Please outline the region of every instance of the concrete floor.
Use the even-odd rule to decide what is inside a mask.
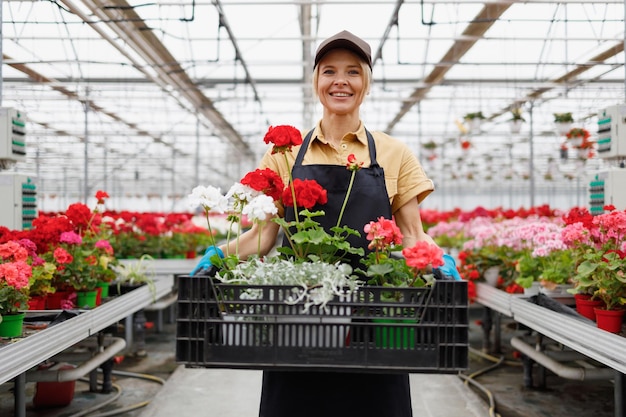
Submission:
[[[130,347],[122,362],[115,367],[114,382],[121,393],[102,394],[90,392],[87,382],[77,381],[73,400],[69,406],[36,410],[31,403],[36,387],[35,383],[27,383],[27,417],[65,417],[119,415],[134,417],[206,416],[211,417],[256,417],[260,392],[260,372],[227,370],[187,369],[175,364],[175,325],[166,323],[162,333],[157,333],[153,327],[146,332],[145,356],[132,354],[134,346]],[[477,322],[481,319],[482,307],[471,308],[470,342],[476,353],[470,354],[470,369],[464,375],[477,375],[470,379],[481,386],[466,384],[462,378],[452,375],[412,375],[411,379],[415,417],[562,417],[588,416],[601,417],[615,417],[612,381],[569,381],[547,372],[545,389],[525,388],[522,367],[511,347],[505,341],[513,335],[519,335],[520,331],[514,323],[502,322],[502,352],[485,357],[479,354],[483,345],[482,332]],[[14,417],[13,407],[12,383],[0,384],[0,417]],[[502,355],[506,358],[505,363],[495,366],[493,357]],[[90,412],[91,408],[108,401],[112,402]],[[150,321],[156,320],[152,313],[147,315]],[[496,407],[490,410],[490,397]],[[535,377],[539,373],[535,366]]]

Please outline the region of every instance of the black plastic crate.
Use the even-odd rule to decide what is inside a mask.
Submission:
[[[337,297],[326,305],[326,309],[313,306],[305,313],[303,304],[289,305],[284,300],[298,287],[284,286],[247,286],[223,284],[205,276],[180,276],[179,281],[176,350],[176,360],[188,367],[253,369],[344,370],[370,372],[454,373],[468,369],[468,306],[467,281],[437,281],[433,288],[395,288],[364,286],[349,297]],[[399,301],[389,301],[381,295],[395,295]]]

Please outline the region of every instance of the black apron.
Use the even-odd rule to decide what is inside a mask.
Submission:
[[[411,400],[408,374],[357,373],[312,371],[264,371],[259,417],[412,417]],[[352,245],[367,250],[368,242],[363,231],[365,225],[381,216],[391,220],[391,209],[385,184],[383,168],[377,164],[374,139],[366,129],[371,165],[367,168],[362,168],[356,172],[355,181],[341,223],[359,231],[363,236],[351,238]],[[352,173],[345,166],[331,165],[301,165],[311,140],[312,130],[305,138],[292,168],[292,178],[314,179],[328,192],[328,204],[315,207],[311,210],[324,210],[326,215],[315,219],[327,230],[336,225]],[[285,220],[294,220],[294,208],[285,208]],[[356,258],[349,261],[354,266],[361,266]]]

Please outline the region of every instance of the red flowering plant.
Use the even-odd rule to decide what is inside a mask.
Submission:
[[[363,248],[353,248],[346,238],[351,235],[359,235],[358,231],[340,224],[353,183],[356,171],[362,167],[363,163],[356,161],[355,155],[350,155],[345,166],[352,174],[341,210],[335,226],[328,232],[320,225],[316,218],[325,214],[323,210],[309,211],[317,205],[324,205],[327,201],[327,191],[314,180],[292,179],[290,170],[289,183],[285,186],[279,175],[271,169],[258,169],[245,175],[240,182],[232,186],[226,195],[222,195],[220,188],[198,186],[193,189],[189,199],[193,206],[201,205],[204,211],[211,231],[210,214],[227,213],[233,224],[240,224],[244,216],[254,223],[262,223],[278,212],[275,202],[282,202],[283,206],[294,208],[294,220],[289,221],[279,217],[272,217],[271,221],[278,223],[283,230],[290,246],[277,248],[283,259],[298,263],[318,261],[333,264],[340,261],[348,254],[363,255]],[[293,147],[302,144],[302,134],[293,126],[282,126],[270,127],[264,138],[264,142],[273,144],[272,152],[284,154],[285,163],[289,166],[286,154],[291,152]],[[234,254],[228,254],[222,259],[216,255],[212,260],[214,264],[226,269],[232,269],[240,262],[237,248]],[[237,226],[237,240],[241,232],[241,228]],[[260,247],[260,227],[259,229],[259,251]],[[227,240],[231,238],[229,233]]]
[[[347,238],[352,235],[359,236],[359,232],[340,224],[357,170],[363,166],[350,154],[345,167],[352,173],[343,204],[335,226],[327,232],[315,218],[326,215],[323,210],[310,211],[315,207],[327,203],[327,191],[314,180],[293,179],[290,172],[287,187],[276,172],[270,169],[258,169],[247,174],[223,196],[219,188],[198,186],[191,191],[190,202],[195,207],[202,206],[211,232],[211,214],[226,214],[236,228],[235,253],[211,256],[211,262],[218,270],[216,276],[220,281],[242,284],[294,285],[302,290],[289,296],[292,302],[304,301],[305,309],[312,304],[324,305],[336,295],[345,295],[356,289],[358,281],[350,266],[342,262],[347,255],[363,256],[364,249],[352,247]],[[282,153],[289,168],[287,153],[292,152],[292,148],[302,143],[302,135],[295,127],[283,126],[269,127],[263,141],[273,144],[272,153]],[[277,249],[278,256],[260,257],[261,235],[262,228],[267,221],[274,221],[283,229],[288,245]],[[239,256],[239,237],[242,231],[240,225],[244,217],[253,223],[260,225],[257,255],[242,261]],[[282,203],[283,207],[293,207],[294,219],[290,220],[275,216],[278,212],[277,203]],[[232,240],[229,232],[227,240]]]
[[[583,128],[571,128],[566,135],[567,139],[582,138],[585,140],[590,139],[591,135],[589,131]]]

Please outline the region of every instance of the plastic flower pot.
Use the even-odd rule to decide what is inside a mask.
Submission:
[[[0,322],[0,337],[9,338],[17,337],[21,336],[23,328],[23,324],[25,313],[19,313],[15,314],[6,314],[2,316],[2,322]]]
[[[71,293],[68,291],[57,290],[56,292],[48,295],[47,305],[47,309],[61,309],[61,304],[63,299],[68,299]]]
[[[623,318],[625,311],[621,309],[617,310],[608,310],[600,308],[595,308],[594,310],[596,318],[596,323],[598,328],[605,330],[612,333],[620,333],[622,328]]]
[[[78,291],[77,294],[76,303],[78,308],[95,308],[97,304],[96,305],[97,297],[97,290],[93,290],[89,291]]]
[[[595,308],[600,308],[605,304],[600,300],[592,300],[589,295],[581,294],[575,294],[574,296],[576,304],[576,311],[582,316],[594,321],[596,320]]]
[[[32,296],[28,301],[28,309],[31,310],[43,310],[46,308],[47,296],[43,295],[41,296]]]
[[[377,326],[374,330],[374,336],[376,347],[396,349],[407,349],[415,347],[415,329],[407,327],[395,327],[386,325],[388,326]],[[396,324],[409,323],[415,323],[415,320],[407,319],[372,319],[374,323]]]

